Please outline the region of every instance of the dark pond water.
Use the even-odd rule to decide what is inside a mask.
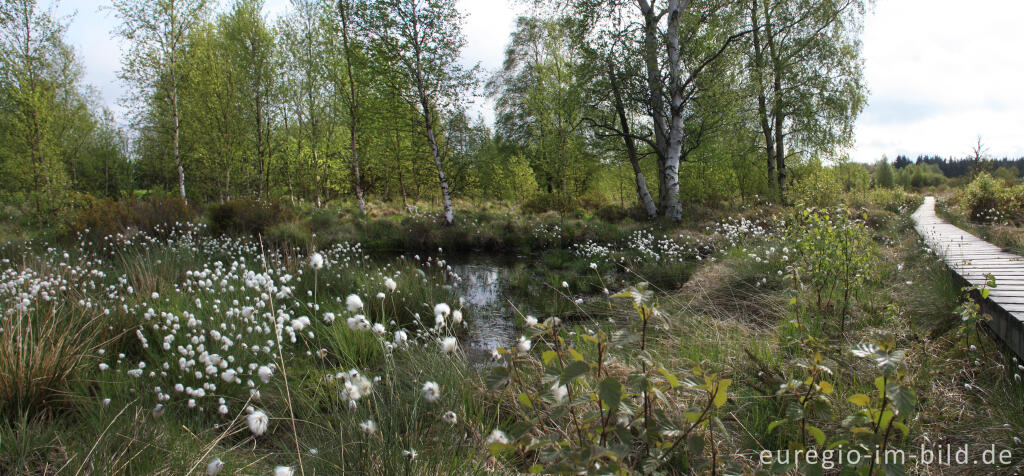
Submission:
[[[453,271],[462,279],[454,288],[463,299],[472,317],[468,319],[469,331],[464,348],[469,362],[483,362],[490,358],[491,350],[498,347],[511,347],[518,337],[514,316],[516,315],[510,300],[518,306],[529,298],[513,291],[506,285],[511,266],[508,260],[484,256],[471,256],[454,259],[450,261]]]

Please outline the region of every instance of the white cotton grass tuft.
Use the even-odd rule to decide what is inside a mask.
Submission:
[[[165,407],[161,404],[157,404],[153,409],[151,413],[154,418],[158,418],[163,415],[165,411]]]
[[[318,252],[314,252],[310,257],[310,267],[316,270],[323,268],[324,264],[324,259],[322,255]]]
[[[347,319],[347,324],[350,330],[355,331],[363,331],[371,329],[371,324],[364,315],[359,314]]]
[[[427,381],[421,389],[421,393],[425,400],[431,403],[437,401],[440,397],[440,388],[437,383],[432,381]]]
[[[519,340],[516,346],[518,351],[523,354],[528,353],[530,350],[532,345],[531,341],[524,336],[520,336]]]
[[[506,434],[502,430],[495,428],[490,434],[485,441],[485,445],[489,446],[496,443],[504,445],[509,445],[509,440]]]
[[[524,320],[525,321],[525,325],[529,327],[533,327],[537,325],[538,324],[538,320],[534,316],[528,315],[527,315]]]
[[[457,310],[452,311],[452,322],[457,325],[462,323],[463,319],[463,315],[461,310],[455,309]]]
[[[436,318],[441,319],[445,318],[451,313],[451,309],[449,305],[445,303],[439,303],[434,306],[433,312]]]
[[[224,468],[225,464],[223,461],[218,458],[215,458],[208,464],[207,469],[207,476],[216,476]]]
[[[455,352],[458,347],[456,338],[451,336],[441,339],[440,343],[442,351],[446,354],[451,354]]]
[[[257,410],[250,414],[246,418],[247,424],[251,432],[256,436],[260,436],[266,432],[269,424],[269,419],[266,414],[262,411]]]
[[[268,383],[273,376],[273,370],[269,367],[264,365],[258,368],[257,373],[260,379],[264,383]]]
[[[408,335],[406,331],[401,329],[394,332],[394,341],[395,345],[400,346],[405,346],[408,340]]]
[[[363,309],[363,302],[359,296],[355,294],[351,294],[346,297],[346,306],[348,311],[353,313],[358,312]]]
[[[372,420],[367,419],[359,424],[361,431],[366,434],[371,436],[375,434],[378,430],[376,423]]]
[[[291,467],[287,466],[277,466],[274,470],[274,476],[294,476],[294,471]]]
[[[552,385],[551,389],[555,402],[561,402],[565,399],[568,394],[568,389],[566,385],[559,386],[557,382]]]
[[[397,282],[393,279],[389,277],[385,279],[384,284],[387,289],[392,292],[394,292],[397,288]]]
[[[402,455],[407,459],[411,461],[416,459],[418,456],[418,452],[414,449],[410,449],[408,450],[403,450]]]
[[[450,425],[455,425],[458,420],[457,415],[452,411],[447,411],[442,418],[444,422]]]

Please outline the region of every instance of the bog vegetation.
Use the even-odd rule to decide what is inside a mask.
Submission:
[[[0,5],[0,207],[0,474],[583,474],[915,474],[937,470],[914,459],[886,461],[874,456],[934,444],[1024,452],[1023,365],[987,335],[986,316],[974,301],[960,284],[921,242],[908,219],[926,191],[940,196],[944,217],[1020,253],[1024,197],[1018,162],[985,158],[980,138],[973,159],[857,164],[846,158],[854,121],[865,101],[858,40],[866,5],[861,1],[791,0],[537,2],[517,23],[501,70],[488,74],[460,63],[462,15],[453,1],[295,1],[285,14],[269,19],[260,0],[240,0],[221,5],[205,0],[112,0],[125,46],[121,75],[134,89],[131,132],[120,128],[81,82],[81,65],[64,37],[68,23],[28,0]],[[469,284],[453,263],[483,256],[509,261],[498,288],[510,337],[484,349],[474,345],[488,310],[466,297]],[[465,100],[476,92],[493,97],[497,108],[494,126],[471,116]],[[1020,457],[999,466],[954,465],[939,471],[984,474],[1021,472]],[[784,458],[787,451],[844,452],[843,460]]]

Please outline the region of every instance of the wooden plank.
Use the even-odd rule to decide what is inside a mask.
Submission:
[[[989,326],[1019,357],[1024,358],[1024,258],[1010,253],[938,218],[934,210],[935,197],[926,197],[923,204],[912,215],[917,231],[926,245],[947,264],[949,268],[971,284],[980,285],[986,283],[988,274],[995,275],[997,287],[990,290],[988,299],[980,303],[990,312],[994,313],[995,320],[988,322]]]

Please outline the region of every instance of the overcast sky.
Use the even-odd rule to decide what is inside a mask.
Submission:
[[[879,0],[867,19],[863,40],[867,84],[870,90],[869,105],[857,121],[855,146],[850,155],[859,162],[875,161],[886,153],[891,159],[900,153],[915,157],[919,154],[967,156],[979,135],[993,156],[1024,156],[1024,36],[1020,33],[1024,2],[1016,0]],[[110,1],[96,0],[63,0],[57,12],[63,15],[78,12],[69,29],[69,41],[76,47],[86,69],[85,81],[99,90],[103,102],[123,120],[124,112],[119,103],[126,87],[116,78],[120,62],[120,46],[109,34],[117,22],[109,12],[98,9]],[[508,35],[513,29],[516,11],[506,0],[458,0],[459,9],[468,14],[464,29],[468,43],[462,61],[493,71],[500,67]],[[289,0],[267,0],[268,13],[274,17],[288,7]],[[489,118],[491,105],[483,101],[474,108]],[[51,0],[40,0],[41,5],[49,5]]]

